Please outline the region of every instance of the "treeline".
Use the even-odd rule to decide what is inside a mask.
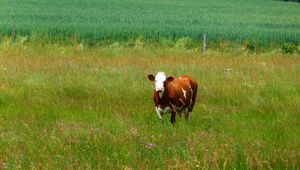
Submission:
[[[278,1],[291,2],[295,2],[300,3],[300,0],[280,0]]]

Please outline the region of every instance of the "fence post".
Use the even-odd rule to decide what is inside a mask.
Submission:
[[[208,34],[204,33],[202,35],[203,42],[202,40],[202,52],[204,53],[206,51],[207,43],[207,35]]]
[[[16,34],[17,34],[16,32],[16,28],[14,26],[12,33],[12,42],[15,43],[16,39]]]

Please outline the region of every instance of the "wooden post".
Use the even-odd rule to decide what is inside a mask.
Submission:
[[[16,32],[16,28],[13,28],[12,35],[12,42],[15,43],[16,39],[16,34],[17,34]]]
[[[207,37],[206,33],[203,33],[202,36],[203,41],[202,42],[202,52],[204,53],[206,51],[207,43]]]

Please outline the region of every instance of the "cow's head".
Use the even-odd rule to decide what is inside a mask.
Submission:
[[[148,75],[148,79],[155,82],[155,90],[158,94],[160,98],[161,99],[165,90],[165,84],[168,82],[174,81],[172,80],[175,78],[171,77],[166,77],[166,74],[163,72],[158,72],[155,76],[151,74]]]
[[[166,76],[164,72],[158,72],[155,76],[151,74],[148,75],[148,79],[153,82],[155,82],[155,90],[153,98],[156,106],[155,108],[159,119],[163,120],[163,114],[170,111],[170,107],[166,106],[163,104],[161,103],[167,102],[162,99],[164,93],[167,89],[166,88],[167,86],[165,85],[169,82],[173,81],[174,78],[172,77],[166,77]]]

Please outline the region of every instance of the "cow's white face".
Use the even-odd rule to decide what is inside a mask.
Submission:
[[[158,72],[156,76],[155,77],[155,89],[158,93],[162,92],[163,94],[164,90],[164,83],[166,80],[166,76],[164,72]]]
[[[167,78],[165,73],[163,72],[158,72],[155,77],[151,74],[148,75],[148,79],[155,82],[155,90],[158,94],[159,98],[162,99],[162,97],[165,91],[165,87],[164,86],[166,81],[169,82],[173,81],[174,78],[173,77],[169,77]]]

